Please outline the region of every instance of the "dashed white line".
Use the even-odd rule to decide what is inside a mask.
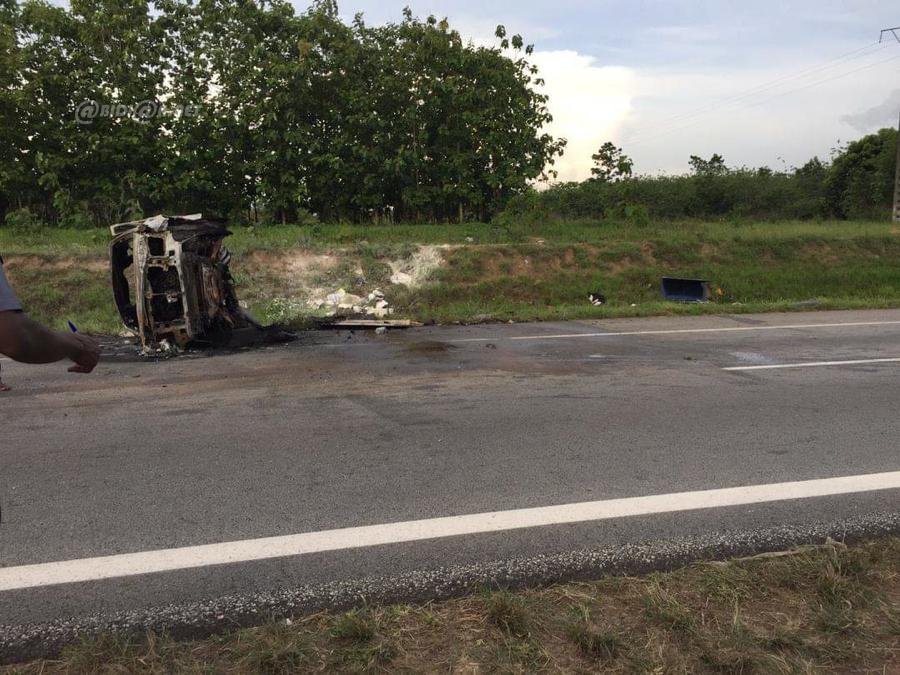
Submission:
[[[576,339],[606,337],[689,334],[734,332],[745,331],[760,331],[835,328],[864,327],[895,325],[900,325],[900,321],[874,321],[870,322],[856,322],[778,325],[725,327],[713,328],[675,329],[632,331],[554,334],[503,337],[502,336],[463,338],[448,340],[454,343],[479,342],[491,342],[500,340],[515,341],[542,340]]]
[[[900,363],[900,358],[876,358],[872,359],[866,359],[835,361],[806,362],[786,364],[778,364],[743,366],[724,367],[722,370],[729,371],[746,371],[802,368],[853,365],[889,363]]]
[[[881,473],[616,499],[374,525],[230,542],[4,568],[0,568],[0,592],[64,584],[245,562],[315,553],[521,529],[656,514],[895,489],[900,489],[900,471]]]

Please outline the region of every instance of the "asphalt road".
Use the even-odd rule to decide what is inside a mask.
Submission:
[[[3,361],[3,377],[15,390],[0,396],[0,652],[68,639],[80,627],[130,623],[181,627],[247,621],[249,617],[358,600],[359,595],[390,598],[442,596],[481,583],[534,581],[672,564],[695,557],[768,549],[835,536],[900,532],[900,310],[423,328],[380,335],[342,332],[311,333],[296,343],[241,353],[153,362],[109,359],[90,377],[71,376],[60,366],[27,367]]]

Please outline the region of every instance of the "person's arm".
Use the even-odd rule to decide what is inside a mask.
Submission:
[[[90,373],[99,362],[100,350],[96,342],[90,338],[82,335],[52,331],[29,318],[23,312],[3,311],[0,315],[0,352],[16,361],[33,364],[50,363],[66,359],[72,360],[76,364],[68,369],[72,372]]]

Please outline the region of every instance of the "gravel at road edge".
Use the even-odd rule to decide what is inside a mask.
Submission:
[[[634,574],[669,570],[700,560],[721,559],[789,549],[801,545],[824,543],[829,538],[850,543],[868,538],[900,534],[900,513],[873,513],[841,521],[753,530],[727,531],[695,537],[650,542],[546,556],[509,559],[480,564],[411,572],[391,577],[373,577],[245,595],[224,596],[200,603],[164,606],[133,611],[56,620],[50,623],[12,626],[0,624],[0,664],[19,662],[37,658],[53,658],[67,645],[100,633],[141,635],[150,629],[184,639],[204,637],[216,632],[263,623],[270,620],[325,610],[341,610],[358,605],[363,599],[371,605],[444,599],[468,594],[486,587],[518,588],[567,581],[594,579],[604,576]]]

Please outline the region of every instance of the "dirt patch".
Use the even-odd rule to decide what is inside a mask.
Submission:
[[[835,264],[839,262],[840,258],[831,246],[827,244],[816,242],[808,242],[803,245],[799,251],[800,257],[827,264]]]
[[[701,245],[700,250],[700,254],[703,259],[708,260],[715,258],[719,254],[720,250],[718,245],[706,242]]]
[[[414,288],[420,287],[428,281],[435,270],[442,266],[445,262],[444,252],[454,249],[449,245],[423,245],[407,259],[388,261],[392,273],[390,279],[391,283]]]
[[[105,259],[89,258],[80,258],[72,256],[48,258],[37,256],[5,256],[3,265],[14,275],[16,268],[32,270],[61,271],[80,269],[91,272],[108,272],[110,263]]]
[[[620,260],[610,262],[606,264],[607,269],[611,275],[616,276],[620,275],[634,268],[642,265],[642,264],[630,257],[626,257]]]
[[[483,256],[480,261],[481,273],[476,277],[466,281],[475,283],[486,280],[495,280],[499,278],[522,276],[534,276],[535,268],[531,263],[529,257],[520,253],[506,250],[492,251]]]
[[[641,252],[644,258],[645,263],[656,266],[657,260],[655,255],[656,249],[655,245],[650,242],[644,242],[641,246]]]
[[[287,277],[294,278],[303,277],[332,269],[341,261],[339,255],[329,253],[325,254],[311,252],[303,250],[291,250],[277,253],[266,251],[255,251],[250,253],[241,262],[242,267],[249,273],[261,270]]]

